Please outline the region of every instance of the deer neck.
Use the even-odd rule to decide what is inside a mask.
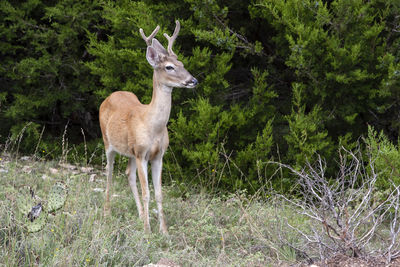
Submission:
[[[153,92],[152,99],[149,105],[149,109],[147,113],[148,115],[148,121],[152,126],[152,127],[156,132],[160,132],[164,129],[168,122],[171,110],[172,94],[172,88],[158,82],[158,78],[156,72],[154,72],[153,77]]]

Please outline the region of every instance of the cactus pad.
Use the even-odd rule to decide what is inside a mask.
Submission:
[[[53,212],[61,208],[65,203],[67,195],[67,187],[64,183],[60,182],[56,182],[49,193],[48,199],[47,210],[49,212]]]
[[[51,189],[48,195],[47,203],[43,207],[41,203],[37,204],[37,200],[32,189],[28,186],[24,186],[19,189],[17,201],[18,214],[28,232],[35,232],[39,231],[43,228],[47,221],[48,213],[56,211],[64,206],[67,196],[68,191],[66,185],[62,182],[56,182]]]
[[[24,186],[19,189],[17,201],[17,205],[18,211],[25,226],[28,232],[36,232],[42,229],[46,222],[47,216],[47,212],[42,210],[37,218],[32,219],[27,216],[32,210],[32,208],[36,206],[35,200],[32,194],[33,191],[28,186]]]
[[[28,219],[25,225],[28,231],[29,232],[33,233],[34,232],[40,231],[44,226],[46,223],[47,219],[47,215],[48,215],[46,211],[42,211],[38,217],[34,220],[32,221]]]
[[[36,205],[35,204],[34,200],[31,196],[30,189],[28,186],[23,186],[25,187],[20,188],[18,193],[17,204],[18,211],[22,214],[28,214],[31,210],[32,207]]]

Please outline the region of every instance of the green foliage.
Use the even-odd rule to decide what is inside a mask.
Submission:
[[[177,18],[183,27],[173,49],[186,67],[200,82],[195,90],[174,89],[170,125],[170,147],[164,165],[172,180],[177,180],[178,185],[197,184],[210,188],[258,190],[276,171],[269,168],[267,162],[272,158],[301,167],[306,159],[312,160],[316,152],[334,162],[332,151],[339,145],[354,147],[357,138],[367,132],[367,125],[386,132],[389,141],[397,141],[400,125],[400,65],[399,2],[395,0],[384,1],[346,0],[233,0],[135,1],[46,1],[30,0],[25,2],[5,1],[0,2],[0,55],[2,59],[0,70],[0,143],[10,142],[23,153],[42,153],[52,158],[64,155],[67,150],[73,150],[73,160],[84,162],[102,162],[98,152],[101,148],[96,144],[101,142],[97,115],[100,103],[113,91],[122,90],[134,92],[143,104],[149,103],[152,95],[152,70],[145,58],[146,45],[137,30],[142,27],[148,35],[157,25],[161,26],[157,39],[165,45],[166,41],[161,33],[171,33]],[[272,184],[280,184],[282,177],[275,177]],[[68,135],[63,133],[68,124]]]
[[[87,30],[93,30],[92,26],[100,17],[101,13],[97,1],[66,1],[51,3],[31,0],[19,3],[8,1],[2,1],[1,6],[0,30],[2,38],[1,47],[2,66],[0,72],[3,81],[0,85],[1,97],[1,117],[12,121],[11,129],[13,136],[28,122],[34,122],[38,129],[43,124],[50,125],[53,133],[58,134],[60,129],[70,120],[74,119],[87,128],[93,122],[89,121],[91,109],[91,92],[94,80],[89,76],[88,69],[81,63],[89,58],[83,42]],[[26,145],[25,150],[32,152],[28,147],[34,147],[36,139],[25,136]],[[5,137],[9,128],[5,128],[0,130]]]
[[[378,176],[377,184],[379,191],[384,191],[391,188],[394,184],[396,186],[400,185],[400,150],[399,145],[394,144],[384,135],[383,131],[378,133],[372,126],[368,126],[368,135],[365,139],[366,149],[366,153],[375,159],[375,170]]]
[[[317,154],[329,155],[329,150],[332,149],[332,142],[329,140],[327,131],[323,129],[323,119],[320,105],[315,105],[310,112],[306,113],[306,108],[303,102],[302,88],[304,88],[299,84],[294,83],[293,86],[293,102],[292,113],[286,117],[289,124],[289,133],[284,136],[288,144],[288,159],[292,160],[299,169],[307,162],[305,161],[313,162]]]
[[[273,25],[277,32],[275,39],[276,43],[286,48],[279,51],[285,60],[285,64],[293,70],[296,82],[304,84],[307,97],[307,106],[319,105],[324,113],[335,120],[326,121],[326,128],[331,136],[335,138],[342,136],[350,130],[355,138],[366,130],[365,121],[372,123],[391,124],[399,109],[389,104],[398,101],[397,92],[393,91],[392,83],[398,83],[398,78],[394,78],[398,64],[398,33],[393,34],[393,27],[398,27],[398,21],[394,22],[394,16],[399,14],[399,1],[365,1],[361,0],[347,1],[313,1],[293,0],[289,1],[277,0],[268,1],[262,0],[255,2],[252,11],[255,16],[264,18]],[[386,115],[378,118],[377,113]],[[256,6],[262,11],[255,11]]]
[[[224,110],[222,105],[213,105],[206,99],[200,98],[188,101],[191,108],[190,116],[185,116],[181,110],[176,119],[172,118],[170,126],[171,134],[171,146],[174,151],[174,157],[178,158],[178,162],[186,167],[185,173],[189,176],[195,173],[199,176],[203,186],[216,186],[231,189],[249,189],[253,192],[263,184],[258,174],[262,167],[259,161],[267,161],[270,157],[271,147],[273,143],[272,134],[272,121],[271,116],[273,108],[267,103],[276,96],[275,92],[267,86],[266,81],[267,73],[253,69],[254,78],[253,95],[248,106],[236,105]],[[257,128],[250,129],[258,122]],[[173,171],[173,165],[168,170]],[[258,127],[263,124],[263,129]],[[254,142],[250,136],[254,136]]]

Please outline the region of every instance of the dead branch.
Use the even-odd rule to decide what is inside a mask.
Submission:
[[[380,256],[385,256],[388,262],[400,256],[400,187],[393,184],[387,196],[383,198],[377,196],[378,191],[376,185],[379,175],[375,167],[376,156],[368,155],[365,163],[360,148],[353,151],[342,148],[339,150],[338,173],[334,179],[326,177],[326,162],[319,156],[314,164],[307,162],[304,168],[299,170],[285,164],[274,162],[270,162],[287,169],[297,178],[297,182],[301,189],[299,199],[291,199],[282,195],[278,195],[283,200],[296,208],[299,214],[307,217],[311,222],[311,232],[301,230],[286,222],[288,227],[298,233],[305,243],[319,248],[314,254],[319,254],[322,260],[336,253],[341,253],[355,257]],[[384,232],[388,232],[389,227],[390,238],[382,243],[379,248],[372,251],[371,244],[377,236]]]

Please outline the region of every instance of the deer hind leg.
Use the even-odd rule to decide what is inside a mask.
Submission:
[[[160,232],[164,234],[168,234],[167,227],[165,221],[162,205],[162,183],[161,179],[162,167],[162,156],[158,156],[153,160],[151,162],[152,176],[153,184],[155,192],[155,197],[157,205],[158,210],[158,214],[160,226]]]
[[[137,208],[139,216],[143,221],[143,209],[139,195],[137,187],[136,176],[136,171],[137,169],[136,162],[135,158],[129,158],[129,160],[127,168],[127,173],[130,186],[133,193]]]
[[[116,152],[109,148],[106,152],[107,164],[106,168],[107,174],[107,175],[106,196],[104,208],[104,213],[107,217],[108,214],[109,216],[111,212],[110,205],[110,196],[112,188],[112,180],[113,168]]]
[[[142,195],[143,207],[143,213],[144,229],[147,233],[151,232],[149,220],[149,203],[150,197],[148,183],[148,181],[147,160],[146,159],[137,157],[136,159],[136,163],[138,170],[139,178],[141,186]]]

